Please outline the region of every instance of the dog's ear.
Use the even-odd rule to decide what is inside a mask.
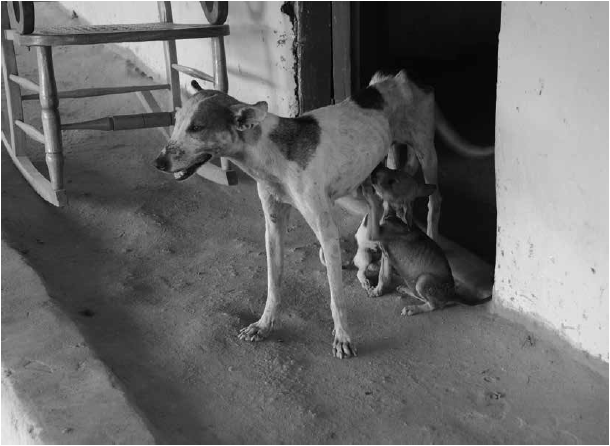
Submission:
[[[407,73],[405,69],[401,69],[395,76],[395,78],[397,81],[406,82],[408,79]]]
[[[200,91],[204,89],[200,86],[200,85],[196,80],[192,80],[191,83],[192,88],[197,91]]]
[[[436,191],[436,185],[430,184],[419,184],[418,191],[418,196],[421,197],[426,197],[432,194]]]
[[[268,109],[268,104],[264,101],[260,101],[253,105],[243,104],[242,103],[233,105],[230,108],[234,115],[234,120],[235,126],[238,131],[244,131],[259,125],[266,117]]]

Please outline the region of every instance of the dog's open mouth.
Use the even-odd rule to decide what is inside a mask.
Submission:
[[[210,160],[213,156],[207,153],[204,158],[189,167],[176,172],[174,172],[174,176],[177,181],[184,181],[195,173],[199,167],[200,167]]]

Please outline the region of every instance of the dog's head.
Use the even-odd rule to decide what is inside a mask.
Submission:
[[[375,191],[379,197],[386,202],[397,211],[402,220],[410,226],[412,223],[413,202],[416,198],[428,196],[435,192],[437,186],[421,182],[405,172],[391,169],[380,165],[371,173],[371,182]]]
[[[214,90],[203,90],[197,82],[193,81],[191,85],[198,91],[186,101],[181,109],[176,112],[175,126],[169,141],[154,162],[156,168],[164,172],[173,173],[177,180],[183,180],[189,177],[201,166],[214,157],[236,155],[243,143],[243,137],[242,133],[259,125],[265,118],[267,114],[267,103],[263,101],[252,105],[242,103],[224,93]]]

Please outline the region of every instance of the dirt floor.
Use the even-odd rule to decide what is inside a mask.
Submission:
[[[182,184],[155,170],[151,162],[165,142],[157,130],[125,132],[64,132],[70,205],[60,210],[45,203],[31,190],[2,150],[2,237],[24,254],[43,278],[50,293],[76,321],[93,348],[126,386],[134,403],[153,424],[160,443],[608,443],[608,368],[563,345],[542,331],[532,331],[489,312],[487,307],[455,308],[405,319],[399,314],[405,302],[394,294],[371,300],[359,286],[353,268],[345,271],[349,321],[360,356],[347,361],[331,357],[332,325],[325,268],[318,261],[318,243],[300,215],[294,211],[288,233],[281,324],[268,341],[250,344],[236,338],[240,328],[256,320],[263,308],[266,294],[264,223],[253,180],[241,174],[238,187],[221,187],[194,176]],[[133,63],[104,47],[81,47],[54,51],[59,89],[152,82],[133,68]],[[63,122],[141,111],[137,98],[123,95],[105,98],[61,101]],[[337,211],[346,252],[352,252],[358,219]],[[33,76],[35,53],[21,50],[22,73]],[[48,20],[66,20],[66,13],[48,5],[40,7]],[[42,163],[42,147],[32,142],[32,151]],[[37,111],[28,105],[28,116],[38,125]]]

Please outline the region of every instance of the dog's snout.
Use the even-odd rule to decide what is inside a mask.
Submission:
[[[155,159],[154,164],[156,168],[162,171],[167,171],[169,167],[169,164],[167,158],[162,155],[161,155]]]

